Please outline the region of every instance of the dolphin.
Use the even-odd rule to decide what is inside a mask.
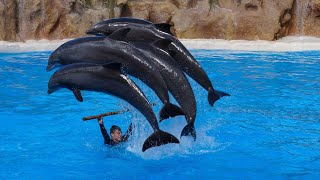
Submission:
[[[65,65],[75,63],[87,63],[104,64],[112,62],[118,62],[123,64],[125,72],[140,79],[152,89],[153,89],[163,103],[164,104],[159,113],[160,115],[160,119],[165,119],[179,115],[184,115],[183,111],[177,106],[170,103],[169,98],[168,90],[163,78],[158,70],[144,60],[148,58],[131,44],[120,40],[131,30],[127,28],[115,32],[108,37],[101,37],[95,38],[91,37],[81,38],[77,44],[76,40],[71,42],[72,45],[68,45],[68,42],[60,47],[50,55],[48,62],[47,70],[51,70],[57,64]],[[85,40],[95,39],[93,41],[85,41]],[[100,38],[100,41],[96,40]]]
[[[137,42],[132,42],[135,46],[149,58],[147,58],[148,62],[153,63],[155,67],[159,70],[164,79],[169,91],[177,101],[185,115],[188,124],[184,127],[182,131],[181,136],[185,136],[190,135],[196,140],[196,132],[194,126],[195,121],[196,117],[196,102],[194,94],[189,82],[185,75],[180,69],[178,65],[167,52],[157,47],[167,47],[172,41],[164,39],[165,40],[159,40],[153,43]]]
[[[143,114],[146,118],[154,131],[145,141],[142,148],[143,152],[149,148],[169,143],[179,143],[179,139],[168,133],[160,130],[156,117],[153,111],[152,107],[143,93],[135,83],[122,73],[120,63],[113,63],[102,65],[81,63],[67,65],[58,70],[53,74],[48,83],[48,93],[50,94],[61,88],[66,88],[72,91],[78,101],[82,102],[81,90],[101,92],[118,97],[128,102]]]
[[[111,29],[108,34],[110,34],[118,29],[120,28],[118,27],[125,27],[129,24],[133,24],[151,26],[162,32],[167,33],[173,35],[170,30],[170,29],[172,25],[171,25],[167,23],[159,23],[155,24],[149,21],[143,19],[137,18],[119,17],[121,18],[116,18],[106,19],[96,24],[90,29],[85,33],[90,34],[96,34],[96,29],[98,29],[106,25],[107,26]]]
[[[229,94],[221,91],[215,90],[209,78],[204,70],[201,66],[192,55],[186,48],[178,39],[171,35],[167,33],[161,31],[150,25],[146,24],[127,24],[124,26],[116,26],[114,22],[107,24],[106,23],[98,24],[90,29],[90,34],[99,34],[104,33],[102,34],[108,35],[113,32],[119,29],[126,27],[131,29],[127,36],[127,40],[132,41],[140,41],[152,43],[153,42],[160,39],[167,39],[172,41],[171,45],[169,46],[167,50],[173,58],[178,64],[180,68],[205,89],[208,91],[208,101],[211,106],[213,106],[215,102],[224,96],[230,96]]]

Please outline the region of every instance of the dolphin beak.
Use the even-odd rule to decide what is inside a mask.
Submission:
[[[86,34],[94,34],[98,33],[94,30],[91,29],[87,31],[86,30]]]
[[[48,88],[47,93],[50,94],[51,94],[60,89],[61,88],[57,88],[53,87],[54,88]]]
[[[54,65],[51,64],[46,67],[46,71],[52,71],[50,70],[54,69]]]
[[[54,91],[54,90],[49,88],[47,92],[49,94],[53,93]]]

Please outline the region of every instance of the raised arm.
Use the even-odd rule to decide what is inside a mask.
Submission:
[[[127,141],[130,136],[131,136],[132,132],[132,123],[131,123],[128,129],[122,139],[122,141]]]
[[[98,120],[101,132],[104,139],[104,143],[106,144],[110,144],[111,140],[107,132],[103,123],[102,117],[99,117]]]

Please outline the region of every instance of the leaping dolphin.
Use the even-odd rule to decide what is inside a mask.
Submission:
[[[167,33],[161,31],[157,29],[153,26],[148,24],[125,24],[122,26],[118,26],[117,22],[112,22],[108,23],[102,23],[96,25],[88,31],[91,34],[99,34],[104,33],[102,34],[108,35],[113,32],[117,30],[126,27],[131,29],[126,38],[130,41],[134,41],[153,42],[160,39],[168,39],[172,41],[171,45],[169,47],[168,51],[173,58],[177,62],[181,69],[189,75],[193,79],[205,89],[208,91],[208,101],[211,106],[213,106],[215,102],[219,99],[224,96],[230,96],[229,94],[221,91],[215,90],[209,78],[204,70],[182,43],[175,37]]]
[[[83,101],[80,90],[101,92],[118,97],[128,102],[143,114],[146,118],[154,131],[145,141],[142,148],[142,152],[152,147],[170,143],[179,143],[179,139],[168,133],[160,130],[156,117],[150,104],[143,93],[136,84],[120,71],[120,63],[113,63],[101,66],[102,65],[78,63],[65,66],[55,72],[50,79],[48,85],[48,93],[50,94],[61,88],[66,88],[72,91],[78,101]]]
[[[153,43],[137,42],[132,43],[149,58],[145,59],[153,63],[155,67],[159,70],[164,79],[169,91],[177,101],[185,115],[188,124],[184,127],[182,131],[181,136],[185,136],[190,135],[196,140],[196,132],[194,126],[195,121],[196,117],[196,102],[194,94],[189,82],[187,78],[184,73],[180,70],[178,65],[167,52],[157,47],[167,48],[171,41],[166,39],[162,40],[159,40]]]
[[[53,52],[49,58],[48,63],[47,70],[51,70],[56,64],[60,64],[65,65],[75,63],[87,63],[104,64],[114,62],[122,63],[124,67],[125,72],[140,79],[152,89],[153,89],[163,103],[164,104],[159,113],[160,115],[160,119],[164,119],[184,114],[180,107],[170,103],[167,87],[159,71],[154,67],[145,61],[147,57],[131,44],[120,40],[131,30],[127,28],[115,32],[108,37],[88,37],[80,38],[78,44],[76,40],[71,42],[72,45],[68,45],[68,42],[63,45]],[[96,40],[100,38],[100,41]],[[93,41],[89,40],[93,39]]]

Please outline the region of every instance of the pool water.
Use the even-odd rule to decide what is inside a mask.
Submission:
[[[150,149],[142,154],[141,149],[144,141],[152,131],[149,125],[141,114],[121,100],[105,94],[94,92],[83,92],[84,102],[80,103],[74,97],[71,91],[60,90],[50,95],[47,94],[47,83],[53,72],[45,72],[47,59],[51,52],[40,52],[0,54],[0,120],[0,179],[107,179],[111,178],[120,179],[193,179],[197,178],[212,179],[320,179],[320,51],[286,52],[268,52],[191,50],[193,54],[207,72],[215,88],[230,93],[231,97],[225,97],[215,103],[214,108],[208,105],[206,91],[190,79],[196,97],[198,110],[196,121],[197,141],[193,142],[192,138],[182,138],[179,144],[171,144]],[[104,145],[97,121],[82,121],[82,117],[128,108],[132,108],[129,112],[107,117],[104,120],[107,130],[112,124],[117,124],[125,131],[131,121],[135,124],[133,134],[127,143],[111,148]],[[175,117],[158,124],[160,128],[178,137],[186,123],[183,117]],[[143,90],[150,101],[160,104],[154,93],[140,81],[134,79]],[[159,107],[155,105],[154,110],[158,114]]]

